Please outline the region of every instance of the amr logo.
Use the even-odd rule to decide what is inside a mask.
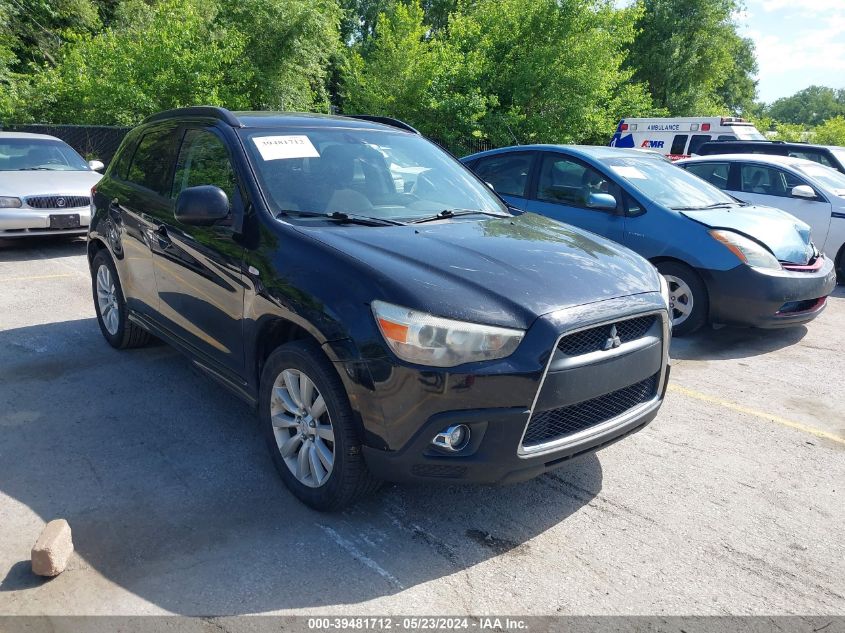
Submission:
[[[641,145],[642,148],[649,148],[662,149],[664,146],[664,140],[644,140]]]

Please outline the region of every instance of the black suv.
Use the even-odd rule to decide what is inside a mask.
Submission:
[[[116,349],[142,345],[154,334],[186,353],[197,366],[257,408],[275,465],[289,489],[302,501],[318,509],[336,509],[375,488],[379,480],[437,480],[453,482],[501,482],[528,479],[642,428],[658,413],[668,377],[669,324],[666,289],[655,269],[643,258],[603,238],[533,214],[513,215],[498,197],[459,162],[401,122],[304,114],[234,113],[217,108],[197,107],[155,114],[129,133],[93,194],[93,215],[88,243],[94,302],[102,334]]]
[[[845,173],[845,147],[814,145],[803,143],[791,143],[775,141],[713,141],[702,144],[697,151],[697,155],[732,154],[765,154],[786,156],[811,160]]]

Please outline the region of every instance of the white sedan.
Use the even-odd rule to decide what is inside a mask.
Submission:
[[[11,132],[0,132],[0,238],[40,235],[70,235],[86,233],[90,220],[90,189],[103,177],[96,171],[104,169],[100,161],[87,162],[67,144],[53,136]]]
[[[757,205],[765,205],[778,208],[788,212],[810,225],[813,240],[817,247],[835,262],[840,282],[845,281],[845,174],[813,161],[785,156],[754,154],[727,154],[702,156],[678,161],[676,164],[741,200]]]

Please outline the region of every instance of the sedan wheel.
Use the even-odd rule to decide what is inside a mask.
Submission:
[[[271,422],[278,449],[285,464],[297,480],[304,485],[313,488],[321,487],[331,475],[335,459],[335,434],[325,401],[312,379],[298,369],[285,369],[278,376],[273,386],[270,406]]]
[[[692,291],[689,286],[684,280],[672,275],[664,275],[669,287],[669,306],[672,320],[673,328],[676,328],[683,324],[691,315],[694,308],[694,297]]]

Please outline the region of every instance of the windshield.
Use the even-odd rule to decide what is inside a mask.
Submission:
[[[704,180],[669,162],[652,158],[612,157],[602,161],[617,175],[654,202],[669,208],[689,210],[738,205],[737,201]]]
[[[792,165],[796,170],[817,181],[824,186],[833,190],[840,195],[845,192],[845,175],[833,169],[820,164],[813,163],[809,164],[800,163]]]
[[[403,221],[412,221],[447,211],[507,214],[507,208],[488,188],[445,152],[419,135],[391,131],[326,128],[275,128],[240,132],[263,190],[274,212],[338,213]]]
[[[831,152],[837,159],[842,166],[845,167],[845,148],[835,147],[829,147]]]
[[[740,140],[754,140],[763,141],[767,140],[765,136],[758,131],[754,126],[732,126],[731,129],[737,136]]]
[[[90,171],[89,167],[85,160],[67,144],[59,140],[43,139],[11,138],[0,138],[0,171],[36,170],[65,171]]]

